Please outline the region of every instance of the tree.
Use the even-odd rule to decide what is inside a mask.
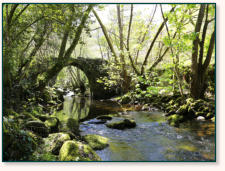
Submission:
[[[66,66],[69,59],[70,58],[73,51],[77,45],[81,35],[82,31],[84,28],[89,15],[93,7],[93,5],[91,4],[89,4],[81,19],[80,23],[77,28],[73,37],[72,42],[67,50],[66,51],[66,46],[70,30],[70,29],[72,25],[72,21],[69,22],[64,32],[62,42],[60,47],[59,56],[58,56],[56,64],[48,70],[40,75],[39,74],[37,90],[41,90],[44,88],[51,78],[58,74],[61,69]],[[73,13],[70,15],[73,16]],[[72,20],[72,17],[71,18]]]
[[[191,76],[190,92],[192,97],[197,99],[200,98],[204,98],[205,93],[207,86],[206,77],[207,69],[210,63],[212,56],[214,48],[215,40],[215,28],[213,28],[213,30],[211,34],[209,43],[208,48],[207,48],[205,44],[205,40],[207,35],[207,29],[210,22],[214,21],[214,17],[213,15],[211,19],[209,19],[209,6],[213,6],[214,9],[214,5],[205,4],[201,4],[200,7],[197,20],[195,25],[195,29],[194,32],[196,35],[195,39],[193,40],[192,55]],[[205,55],[205,59],[203,62],[204,54],[204,50],[208,51]],[[202,26],[202,23],[203,25],[202,34],[201,34],[200,34]],[[205,21],[203,22],[204,17],[205,17]],[[201,39],[200,40],[200,35],[201,35]]]

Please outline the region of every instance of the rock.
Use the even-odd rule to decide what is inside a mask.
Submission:
[[[97,150],[101,150],[108,146],[109,145],[108,142],[108,138],[102,137],[104,136],[96,135],[88,134],[90,135],[85,135],[84,137],[85,141],[89,144],[92,149]]]
[[[59,155],[59,160],[62,161],[98,161],[102,160],[100,158],[93,150],[89,145],[83,144],[81,142],[69,140],[69,141],[64,142],[64,143],[60,150]]]
[[[179,126],[179,123],[183,122],[184,118],[182,115],[176,114],[172,114],[174,115],[170,115],[167,119],[170,125],[175,126],[175,127]]]
[[[100,120],[98,121],[91,121],[87,123],[89,124],[103,124],[107,122],[107,120]]]
[[[119,129],[124,130],[122,129],[130,128],[134,128],[136,125],[135,121],[130,119],[125,119],[120,121],[108,123],[105,125],[110,128]]]
[[[45,125],[50,128],[50,132],[57,132],[58,130],[59,122],[58,118],[54,117],[52,117],[48,118],[45,122]]]
[[[45,149],[47,152],[51,152],[52,154],[57,155],[59,154],[59,151],[65,141],[67,141],[71,139],[69,134],[65,133],[54,133],[52,134],[48,134],[50,135],[46,138],[44,138]]]
[[[47,137],[49,133],[49,129],[43,122],[39,121],[28,121],[27,123],[26,121],[25,128],[32,131],[36,134],[41,136],[42,137]]]
[[[112,120],[112,117],[108,115],[101,115],[103,116],[99,116],[95,119],[104,120]]]
[[[201,116],[198,116],[196,119],[199,121],[205,121],[205,117]]]
[[[146,104],[142,106],[141,110],[144,111],[149,111],[150,110],[150,106],[149,108],[148,104]]]
[[[187,113],[188,113],[188,105],[184,105],[180,106],[178,110],[177,109],[176,114],[180,114],[183,115]]]
[[[37,117],[39,119],[43,122],[44,122],[49,118],[51,118],[49,116],[42,114],[38,114],[40,115],[35,115],[35,117]]]

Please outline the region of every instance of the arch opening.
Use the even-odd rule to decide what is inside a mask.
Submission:
[[[55,77],[51,79],[49,83],[53,86],[61,89],[68,93],[71,93],[78,96],[87,96],[85,97],[91,96],[90,86],[89,81],[85,73],[80,69],[79,68],[72,65],[68,65],[70,66],[65,66]]]

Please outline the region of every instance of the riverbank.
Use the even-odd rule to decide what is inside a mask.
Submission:
[[[112,99],[112,100],[116,101],[122,105],[126,106],[127,108],[131,107],[135,110],[144,111],[149,111],[160,110],[164,112],[166,117],[169,124],[173,126],[178,127],[180,123],[189,121],[194,120],[202,120],[200,121],[210,120],[215,123],[215,100],[211,99],[204,99],[206,100],[199,99],[197,100],[190,97],[186,95],[182,96],[178,95],[153,95],[149,97],[145,97],[141,98],[142,97],[135,97],[128,93],[122,96]]]

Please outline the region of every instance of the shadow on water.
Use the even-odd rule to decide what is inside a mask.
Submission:
[[[89,99],[91,98],[86,97],[68,96],[64,96],[63,110],[60,111],[54,114],[58,118],[59,118],[61,124],[60,126],[60,130],[63,131],[69,131],[73,133],[77,133],[79,128],[79,122],[86,120],[95,118],[96,116],[113,113],[117,112],[122,110],[120,105],[116,103],[109,100],[101,101],[97,101]]]
[[[103,114],[116,113],[123,110],[121,106],[111,101],[92,101],[87,98],[69,97],[65,97],[64,109],[55,115],[61,120],[63,131],[64,127],[73,131],[79,127],[82,135],[89,134],[97,134],[109,138],[109,146],[103,150],[97,151],[97,154],[101,157],[103,161],[214,161],[215,157],[215,124],[211,122],[200,122],[194,121],[182,124],[178,129],[169,125],[168,125],[162,112],[152,112],[130,111],[123,117],[128,117],[134,119],[138,125],[135,128],[122,130],[110,129],[104,124],[94,124],[97,120],[95,117]],[[122,117],[114,117],[112,121],[120,119]]]

